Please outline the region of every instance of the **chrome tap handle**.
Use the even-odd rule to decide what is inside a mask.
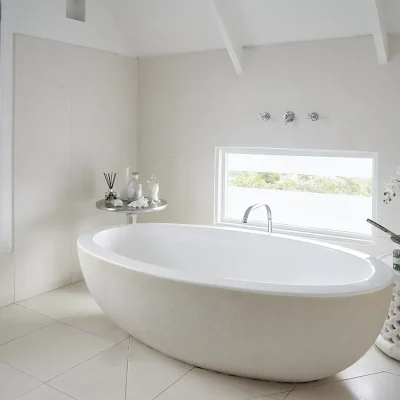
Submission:
[[[267,112],[263,112],[265,113],[259,113],[259,119],[265,122],[269,120],[271,117],[271,115]]]
[[[319,114],[315,112],[311,112],[313,113],[308,113],[308,118],[306,119],[309,119],[313,121],[314,122],[318,120],[319,118]]]
[[[289,122],[293,122],[295,119],[295,113],[291,111],[288,111],[284,113],[283,118],[285,121],[285,125],[289,124],[287,123]]]

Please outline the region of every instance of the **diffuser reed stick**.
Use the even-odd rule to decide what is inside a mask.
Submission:
[[[116,175],[117,174],[112,172],[110,173],[103,173],[104,176],[108,186],[110,190],[112,190],[114,186]]]
[[[117,193],[113,191],[113,189],[115,182],[116,177],[116,173],[110,172],[112,173],[107,173],[103,172],[103,174],[109,189],[105,194],[105,200],[106,204],[112,204],[113,201],[117,199]]]

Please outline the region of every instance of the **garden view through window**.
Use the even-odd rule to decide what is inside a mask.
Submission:
[[[271,207],[274,226],[279,230],[306,231],[324,235],[345,236],[368,240],[372,239],[372,229],[365,219],[374,217],[374,156],[369,153],[341,152],[298,152],[284,149],[280,155],[278,150],[265,150],[264,155],[259,148],[252,155],[250,150],[237,152],[232,148],[221,151],[223,168],[220,213],[222,222],[239,222],[248,206],[257,203],[266,203]],[[249,224],[259,225],[266,221],[265,209],[260,208],[250,213]]]

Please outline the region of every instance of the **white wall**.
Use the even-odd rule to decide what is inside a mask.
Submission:
[[[380,189],[400,162],[400,140],[398,115],[400,82],[400,37],[392,37],[392,62],[384,67],[377,66],[373,38],[365,37],[253,48],[245,50],[245,73],[240,76],[235,76],[225,51],[214,51],[184,55],[145,58],[139,60],[139,137],[138,146],[139,168],[145,176],[155,171],[161,182],[161,196],[171,202],[168,210],[147,217],[148,221],[213,224],[214,156],[215,146],[253,146],[373,151],[379,153],[379,175]],[[386,206],[379,200],[379,222],[400,232],[400,200]],[[388,239],[379,238],[378,245],[360,249],[375,254],[389,250],[393,247]],[[281,117],[288,110],[294,111],[298,118],[286,128]],[[271,112],[272,119],[265,124],[258,119],[258,112]],[[306,121],[307,113],[314,111],[320,114],[319,122]]]
[[[76,254],[76,239],[79,234],[94,228],[124,222],[123,218],[96,210],[94,202],[103,196],[106,186],[102,171],[122,172],[126,165],[135,165],[136,155],[137,59],[25,36],[17,35],[15,39],[15,102],[14,125],[14,255],[2,256],[0,272],[0,305],[13,301],[15,284],[15,301],[20,300],[68,284],[82,278]]]
[[[9,32],[29,35],[75,45],[127,55],[135,55],[134,49],[124,34],[119,21],[114,18],[107,0],[86,0],[86,21],[82,22],[66,18],[66,0],[2,0],[2,21]]]
[[[121,24],[115,19],[111,5],[107,0],[86,0],[86,19],[84,23],[66,18],[66,0],[2,0],[1,43],[0,72],[0,83],[1,87],[0,100],[0,179],[3,189],[0,193],[0,252],[12,251],[13,246],[12,195],[12,156],[14,99],[13,76],[14,59],[14,34],[23,34],[80,46],[113,52],[126,55],[133,55],[135,51],[121,28]]]

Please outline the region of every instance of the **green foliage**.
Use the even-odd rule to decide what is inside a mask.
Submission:
[[[371,179],[361,178],[335,177],[327,177],[311,175],[291,174],[285,174],[262,172],[240,171],[229,171],[229,185],[237,187],[253,188],[288,191],[294,191],[331,194],[342,194],[346,195],[370,197],[372,193],[372,183]]]
[[[280,179],[280,174],[276,173],[262,173],[262,179],[268,184],[273,184],[279,181]]]

